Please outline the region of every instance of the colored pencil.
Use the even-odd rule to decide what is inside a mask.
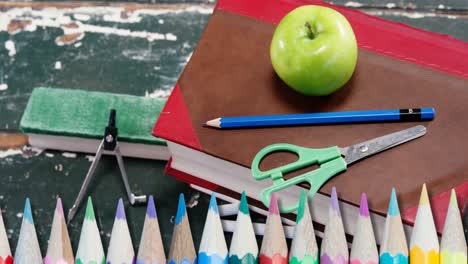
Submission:
[[[168,264],[195,264],[197,261],[197,259],[192,237],[191,231],[187,214],[186,209],[184,195],[180,193],[179,199],[172,240],[170,249],[168,257]]]
[[[391,194],[385,226],[383,242],[380,248],[380,264],[408,264],[408,248],[401,218],[397,199],[396,194],[395,188],[393,188]]]
[[[439,264],[439,243],[429,201],[426,185],[424,183],[422,190],[419,204],[410,241],[410,264]]]
[[[108,249],[107,259],[106,264],[133,264],[135,260],[135,256],[132,242],[129,230],[127,223],[125,211],[122,198],[119,198],[118,205],[115,218]]]
[[[78,248],[76,255],[76,264],[105,264],[105,257],[99,230],[96,221],[92,201],[91,197],[89,197],[87,202],[87,206],[85,216],[82,227],[79,241]]]
[[[58,198],[54,214],[53,219],[50,236],[48,244],[47,254],[44,260],[44,264],[74,264],[74,258],[70,240],[64,216],[62,204],[60,198]]]
[[[38,241],[34,224],[30,203],[29,198],[27,198],[25,204],[22,223],[15,254],[14,260],[14,264],[42,264],[43,262]]]
[[[349,259],[348,248],[343,225],[335,186],[333,187],[331,195],[331,204],[329,210],[329,218],[325,228],[324,236],[322,241],[321,250],[320,262],[326,264],[347,264]]]
[[[269,210],[269,214],[267,218],[266,224],[266,228],[261,247],[260,251],[259,262],[261,264],[283,264],[288,263],[288,251],[285,237],[281,221],[277,200],[275,194],[273,193],[270,199]]]
[[[366,194],[364,192],[361,197],[361,201],[359,214],[357,222],[356,229],[352,245],[350,259],[350,264],[377,264],[379,261],[379,257],[375,240],[375,238],[369,212]]]
[[[258,261],[258,247],[250,214],[246,196],[245,192],[242,192],[242,194],[240,202],[236,221],[229,252],[229,264],[256,264]]]
[[[204,125],[222,129],[233,128],[260,127],[285,126],[304,125],[323,124],[346,123],[381,122],[387,122],[392,121],[396,122],[407,121],[414,121],[431,120],[435,117],[435,112],[434,108],[415,108],[411,109],[399,109],[377,110],[364,110],[358,111],[336,112],[309,113],[297,114],[267,115],[253,116],[221,117],[207,121]]]
[[[442,238],[441,243],[441,247],[440,260],[441,264],[467,264],[467,246],[466,241],[464,235],[460,212],[458,206],[455,190],[452,189],[451,195],[446,218],[444,226]]]
[[[148,204],[147,208],[146,215],[141,238],[139,248],[136,264],[166,264],[166,258],[163,246],[157,215],[153,196],[149,196]]]
[[[294,235],[291,246],[289,261],[290,264],[318,264],[318,249],[314,233],[314,229],[310,212],[308,204],[308,200],[305,191],[302,191],[301,193],[298,210],[296,221],[296,225]]]
[[[202,235],[198,256],[198,264],[227,264],[228,260],[227,256],[228,254],[227,247],[221,222],[219,214],[216,200],[215,193],[212,193],[211,197],[208,211]]]
[[[13,259],[12,257],[8,239],[5,228],[2,216],[1,207],[0,209],[0,264],[11,264],[13,263]]]

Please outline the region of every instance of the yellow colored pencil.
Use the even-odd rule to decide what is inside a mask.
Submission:
[[[439,264],[439,243],[434,222],[426,186],[424,183],[422,190],[419,204],[410,243],[410,264]]]

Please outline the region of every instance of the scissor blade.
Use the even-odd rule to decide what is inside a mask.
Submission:
[[[340,149],[343,156],[345,160],[348,165],[362,159],[385,150],[412,140],[422,136],[426,134],[426,127],[420,125],[403,130],[380,137],[347,147]]]

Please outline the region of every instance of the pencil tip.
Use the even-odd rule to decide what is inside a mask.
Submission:
[[[217,119],[213,119],[206,122],[205,125],[211,127],[220,128],[221,124],[221,118],[215,118]]]
[[[366,217],[370,216],[369,215],[368,203],[366,193],[362,193],[360,207],[360,215]]]
[[[452,188],[451,193],[450,201],[450,205],[454,205],[456,209],[457,207],[458,209],[458,204],[456,194],[455,189]]]
[[[276,197],[276,196],[273,192],[271,195],[269,207],[269,212],[270,214],[274,214],[278,215],[279,213],[278,203]]]
[[[212,192],[209,205],[209,209],[214,211],[214,213],[218,214],[218,208],[216,200],[215,192]]]
[[[123,200],[121,197],[118,202],[118,205],[116,213],[116,219],[122,220],[126,220],[125,210],[124,207]]]
[[[240,209],[238,210],[244,214],[249,215],[249,211],[248,204],[246,196],[245,191],[243,191],[241,197],[239,208]]]
[[[24,219],[28,221],[32,224],[33,224],[33,220],[32,213],[31,209],[30,202],[29,198],[26,198],[25,206],[23,215],[23,219]]]
[[[304,214],[305,205],[307,200],[306,198],[306,194],[304,190],[301,190],[300,198],[299,203],[298,211],[296,219],[296,223],[299,223],[301,220]]]
[[[399,208],[397,199],[396,192],[395,188],[392,188],[391,196],[389,204],[388,213],[388,214],[392,216],[396,216],[399,215]]]
[[[64,215],[63,213],[63,209],[62,202],[60,197],[57,198],[56,207],[56,211],[59,215],[63,216]]]
[[[421,205],[425,204],[429,204],[429,199],[427,190],[426,185],[427,184],[423,184],[422,190],[421,193],[420,200],[419,204]]]
[[[341,216],[340,211],[338,200],[336,189],[336,187],[334,187],[332,188],[331,199],[331,208],[339,215],[337,216]]]
[[[94,211],[93,206],[92,200],[91,196],[89,196],[87,202],[86,212],[85,215],[85,219],[94,221],[95,219]]]
[[[179,197],[178,207],[176,217],[176,224],[180,224],[182,220],[185,215],[186,212],[185,201],[184,195],[181,193]]]
[[[154,202],[154,198],[151,194],[149,197],[147,208],[147,212],[146,212],[148,217],[153,218],[157,218],[157,215],[155,206]]]

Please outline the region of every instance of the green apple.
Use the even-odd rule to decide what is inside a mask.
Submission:
[[[356,65],[358,52],[357,43],[352,27],[343,15],[333,9],[321,6],[308,5],[297,8],[286,15],[279,23],[274,33],[270,48],[270,56],[273,67],[276,72],[283,81],[298,92],[308,95],[328,95],[339,89],[349,80],[353,73]]]

